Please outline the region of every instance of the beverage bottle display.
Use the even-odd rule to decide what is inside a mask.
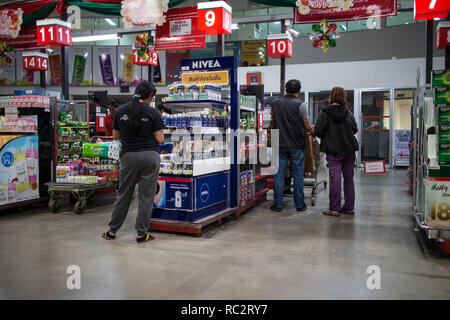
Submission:
[[[31,144],[31,148],[27,149],[26,152],[26,158],[27,168],[28,178],[30,183],[33,190],[36,190],[38,186],[37,183],[37,174],[36,170],[37,170],[38,155],[38,151],[34,149],[34,144],[28,143]]]

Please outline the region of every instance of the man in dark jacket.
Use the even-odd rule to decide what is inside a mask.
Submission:
[[[298,98],[301,91],[301,85],[299,80],[289,80],[286,85],[286,95],[274,101],[272,108],[272,120],[271,129],[279,129],[279,162],[278,171],[274,178],[274,203],[270,209],[279,213],[283,208],[284,180],[289,160],[290,161],[294,179],[294,197],[295,205],[298,211],[305,211],[307,207],[304,201],[304,169],[305,159],[304,155],[306,135],[305,130],[311,132],[313,131],[308,118],[307,106]]]
[[[331,93],[329,101],[330,105],[322,109],[316,122],[315,129],[315,135],[321,138],[320,151],[326,153],[330,176],[330,210],[325,211],[324,214],[335,216],[340,216],[339,212],[354,214],[354,209],[355,197],[353,176],[354,176],[355,153],[359,147],[355,135],[358,131],[356,122],[353,115],[347,107],[346,94],[344,89],[339,87],[334,87]],[[345,204],[341,208],[341,174],[344,179],[344,192]]]

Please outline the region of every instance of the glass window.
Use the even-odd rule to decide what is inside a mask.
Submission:
[[[255,23],[254,39],[257,40],[267,39],[268,31],[268,24],[266,23]]]
[[[414,100],[415,89],[396,90],[394,96],[394,149],[395,165],[409,165],[409,143],[411,139],[411,117],[410,113]]]
[[[92,18],[81,18],[80,20],[81,28],[82,32],[84,30],[93,30],[94,28],[94,19]]]
[[[280,34],[281,32],[281,22],[279,21],[274,21],[276,22],[272,22],[268,23],[269,33],[270,34]]]
[[[312,24],[297,24],[293,26],[293,29],[298,32],[299,32],[299,36],[308,36],[312,31]]]
[[[101,41],[95,41],[95,45],[100,46],[117,46],[119,45],[119,41],[117,40],[105,40]]]
[[[111,17],[107,18],[96,18],[95,21],[95,29],[114,29],[118,28],[118,23],[119,25],[118,18],[116,17]]]
[[[245,10],[244,13],[245,16],[264,16],[268,15],[268,9],[255,9],[253,10]]]
[[[269,14],[278,14],[289,13],[293,13],[293,8],[291,7],[269,7],[268,10],[269,10]]]
[[[136,43],[136,38],[139,34],[137,33],[135,34],[123,34],[121,38],[119,40],[120,45],[134,45],[135,41]]]
[[[366,30],[368,29],[368,20],[359,20],[355,21],[348,21],[347,24],[347,31],[351,31]],[[375,21],[375,19],[374,19],[369,22],[370,24],[370,22],[374,23]]]
[[[413,11],[409,11],[405,12],[398,12],[397,16],[387,17],[386,20],[386,24],[389,28],[389,26],[394,26],[408,24],[415,23]]]

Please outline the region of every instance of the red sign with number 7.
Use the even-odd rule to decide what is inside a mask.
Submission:
[[[450,0],[415,0],[414,7],[414,20],[420,20],[438,18],[446,18],[450,10]]]
[[[55,19],[49,19],[45,20],[39,20],[36,22],[37,30],[37,43],[46,46],[52,47],[67,46],[71,46],[72,44],[71,24],[67,22],[61,20]]]

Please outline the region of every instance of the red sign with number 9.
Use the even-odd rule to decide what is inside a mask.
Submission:
[[[204,33],[209,35],[222,34],[230,34],[232,26],[232,10],[230,6],[223,1],[212,1],[214,2],[198,3],[198,29]]]
[[[37,28],[37,43],[46,46],[52,47],[67,46],[71,46],[72,44],[71,24],[67,22],[61,20],[55,19],[50,19],[46,20],[40,20],[36,22]]]
[[[287,34],[279,34],[277,35],[268,35],[268,56],[275,58],[282,58],[280,57],[289,58],[293,58],[293,41],[291,36]]]

